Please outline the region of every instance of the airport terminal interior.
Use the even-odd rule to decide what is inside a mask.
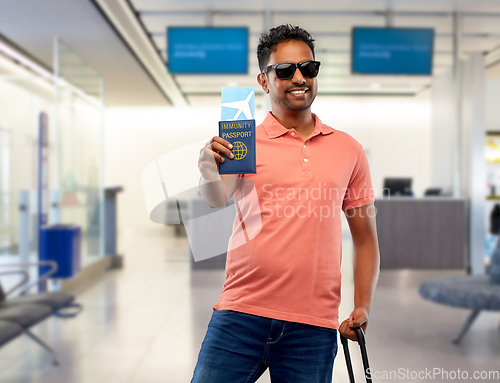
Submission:
[[[311,109],[326,125],[351,136],[361,144],[368,163],[375,200],[380,270],[366,329],[366,348],[374,382],[500,381],[500,81],[500,0],[253,0],[0,0],[0,383],[190,383],[212,314],[225,282],[228,245],[239,210],[233,198],[220,208],[210,207],[200,194],[198,160],[204,144],[219,133],[219,121],[252,120],[259,126],[271,110],[271,100],[258,83],[257,45],[262,34],[283,23],[305,28],[315,40],[315,60],[320,61],[317,94]],[[340,323],[354,310],[354,244],[346,216],[341,212],[338,234],[342,243]],[[339,339],[332,375],[335,383],[350,383],[344,351]],[[356,381],[364,383],[363,362],[357,342],[348,342]],[[257,382],[272,382],[272,373],[267,369]],[[237,154],[245,156],[248,148],[240,142]]]

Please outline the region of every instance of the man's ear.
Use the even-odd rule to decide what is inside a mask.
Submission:
[[[266,94],[269,94],[269,91],[267,82],[267,78],[264,73],[260,73],[257,77],[257,79],[258,83],[259,83]]]

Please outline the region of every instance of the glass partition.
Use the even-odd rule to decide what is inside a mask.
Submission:
[[[53,108],[53,87],[51,78],[42,78],[38,75],[14,62],[10,57],[0,54],[0,265],[38,260],[37,194],[38,148],[38,117],[41,112],[46,112],[51,120]],[[2,277],[2,284],[5,290],[17,280],[17,275],[8,278]],[[53,132],[49,133],[49,158],[53,156],[55,144]],[[31,269],[32,277],[36,276],[36,269]],[[54,189],[54,184],[50,183],[50,188]]]
[[[76,224],[82,228],[82,267],[103,255],[104,244],[103,229],[103,131],[103,79],[67,46],[59,40],[55,40],[55,69],[57,79],[55,92],[56,132],[59,141],[57,157],[59,189],[58,204],[60,211],[59,222],[63,224]]]
[[[76,224],[82,228],[82,267],[104,255],[103,132],[103,97],[104,87],[102,78],[62,42],[54,40],[54,76],[47,71],[45,75],[5,54],[0,53],[0,265],[38,260],[38,208],[37,204],[38,174],[39,116],[42,111],[48,115],[49,147],[48,155],[49,173],[49,191],[48,224]],[[3,288],[7,289],[17,278],[2,278]],[[36,269],[31,271],[35,277]]]

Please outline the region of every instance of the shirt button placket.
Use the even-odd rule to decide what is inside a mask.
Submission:
[[[303,177],[310,177],[311,175],[310,154],[310,150],[308,146],[308,144],[304,143],[301,148],[301,152],[302,174]]]

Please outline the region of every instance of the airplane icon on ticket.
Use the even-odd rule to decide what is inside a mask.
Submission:
[[[248,87],[222,87],[221,119],[222,121],[249,120],[254,118],[254,114],[255,92],[254,88]],[[236,112],[227,110],[226,108],[233,109],[237,109]]]

